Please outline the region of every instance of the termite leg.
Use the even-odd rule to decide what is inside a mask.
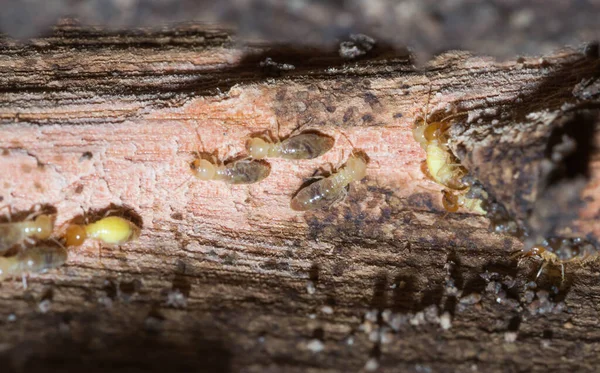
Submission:
[[[66,250],[66,247],[58,240],[52,237],[51,236],[50,240],[55,243],[60,247]]]
[[[118,210],[114,209],[110,209],[108,210],[104,213],[103,218],[105,218],[111,214],[111,213],[118,212]]]
[[[277,127],[276,138],[273,137],[273,135],[272,131],[269,130],[268,132],[270,139],[270,141],[274,144],[280,141],[280,124],[278,120],[276,120],[277,124]]]
[[[330,210],[332,206],[336,205],[337,203],[342,202],[347,198],[349,191],[350,184],[349,186],[349,184],[345,187],[344,187],[342,191],[338,197],[328,206],[328,210]]]
[[[518,259],[517,262],[517,267],[519,267],[523,261],[526,256],[531,256],[531,254],[529,253],[525,253],[521,250],[515,250],[510,256],[510,258],[511,260]]]
[[[333,175],[338,168],[339,170],[340,164],[339,162],[337,167],[333,163],[329,162],[325,164],[329,167],[329,171],[328,171],[330,175]]]
[[[319,167],[318,169],[314,171],[312,175],[307,179],[310,180],[318,180],[326,178],[327,177],[323,175],[326,171],[323,167]],[[318,174],[320,171],[322,174]]]
[[[595,257],[590,255],[585,255],[582,260],[581,263],[584,265],[588,264],[588,263],[594,259],[595,259]]]
[[[1,207],[0,206],[0,210],[6,209],[7,211],[3,214],[5,214],[9,223],[11,222],[12,210],[12,208],[10,204],[8,204]]]
[[[298,125],[291,131],[289,135],[290,137],[292,136],[304,126],[298,123]],[[277,121],[277,132],[278,142],[280,138],[280,124],[278,120]]]
[[[32,220],[36,217],[42,214],[42,212],[41,210],[37,210],[35,211],[34,211],[28,215],[27,216],[23,221],[27,221]]]
[[[429,87],[428,96],[426,105],[425,114],[423,118],[424,122],[427,123],[428,110],[429,108],[430,101],[432,90],[432,84],[430,81]]]
[[[520,257],[517,262],[517,266],[518,268],[521,264],[523,260],[523,257]]]
[[[331,162],[327,162],[325,165],[330,169],[328,171],[323,165],[316,169],[312,175],[311,175],[310,179],[321,179],[331,175],[335,172],[336,168],[335,167]],[[323,176],[326,175],[328,176]]]
[[[336,170],[338,170],[342,167],[345,157],[345,152],[343,148],[341,151],[340,158],[338,159],[337,166],[334,167],[332,163],[331,162],[327,163],[331,169],[330,172],[331,174],[335,173]]]
[[[548,264],[547,260],[544,260],[538,272],[537,271],[536,280],[537,280],[547,265]]]
[[[520,263],[520,261],[529,253],[525,253],[521,250],[516,250],[510,255],[510,259],[513,260],[518,258]]]
[[[460,168],[462,164],[456,163],[445,163],[438,171],[436,174],[436,177],[439,177],[440,173],[444,172],[448,172],[453,173],[457,172],[462,174],[460,177],[464,176],[464,171]],[[449,157],[449,155],[448,154],[446,160],[447,161]]]
[[[441,220],[447,219],[445,218],[451,213],[450,211],[446,211],[442,217],[441,216]]]
[[[211,160],[210,160],[212,164],[216,166],[220,164],[218,153],[218,149],[216,152],[217,153],[212,153],[210,156]]]
[[[226,155],[222,158],[220,158],[224,161],[225,161],[233,157],[233,155],[232,155],[235,150],[232,146],[233,145],[229,144],[227,146],[227,150]],[[217,164],[213,162],[213,164],[214,164],[216,165]]]

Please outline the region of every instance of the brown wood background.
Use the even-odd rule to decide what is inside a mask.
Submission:
[[[303,49],[264,45],[236,47],[227,31],[189,25],[160,31],[107,32],[65,24],[48,36],[23,44],[5,38],[0,51],[0,195],[3,203],[23,212],[39,202],[57,210],[59,231],[67,222],[112,206],[143,226],[141,239],[112,249],[91,241],[70,251],[68,265],[47,274],[32,276],[25,291],[17,279],[0,284],[0,365],[9,371],[89,371],[342,372],[374,369],[378,371],[447,372],[595,371],[598,364],[598,264],[568,265],[565,282],[551,270],[532,283],[541,262],[531,259],[519,263],[509,255],[523,245],[513,238],[488,232],[488,219],[468,213],[446,214],[440,206],[440,187],[426,180],[418,169],[425,154],[412,138],[411,127],[430,99],[429,112],[440,113],[469,109],[490,121],[507,113],[526,122],[522,111],[538,112],[576,101],[571,92],[577,83],[598,73],[598,60],[571,49],[544,58],[528,57],[502,63],[456,51],[439,56],[422,70],[414,69],[406,52],[378,46],[365,59],[342,61],[335,50]],[[218,151],[221,156],[242,153],[245,139],[254,133],[278,127],[283,136],[299,125],[335,136],[335,149],[318,160],[292,162],[272,159],[272,175],[260,184],[240,187],[188,179],[193,150]],[[352,185],[347,199],[328,210],[300,213],[289,210],[289,200],[305,179],[328,162],[339,164],[355,146],[371,157],[367,179]],[[595,229],[597,183],[590,182],[584,191],[593,197],[578,222]],[[258,67],[264,58],[295,65],[294,71],[279,72]],[[463,133],[456,138],[477,148],[478,140]],[[452,327],[444,329],[438,317],[447,311]],[[550,120],[539,120],[536,125],[542,132]],[[180,292],[186,301],[167,302]],[[555,90],[539,89],[550,81]],[[597,153],[591,169],[599,169]],[[515,105],[525,99],[531,106]]]

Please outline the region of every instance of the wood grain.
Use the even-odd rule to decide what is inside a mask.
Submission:
[[[425,179],[419,168],[425,154],[411,136],[412,123],[427,107],[434,116],[464,110],[474,113],[523,113],[556,108],[575,99],[540,100],[525,109],[515,103],[580,60],[574,79],[555,82],[564,92],[597,71],[597,63],[573,51],[503,63],[458,52],[443,54],[419,72],[403,51],[377,50],[367,59],[344,63],[333,51],[303,50],[273,46],[235,47],[227,33],[193,26],[160,40],[149,31],[113,34],[64,26],[53,35],[22,46],[5,39],[0,56],[0,158],[2,203],[26,211],[38,202],[57,208],[59,229],[71,220],[112,206],[134,211],[143,228],[140,240],[118,247],[101,247],[92,241],[70,251],[67,265],[48,274],[32,276],[25,291],[17,280],[2,283],[0,294],[0,362],[14,371],[78,370],[111,371],[336,372],[365,370],[377,362],[379,371],[448,372],[469,371],[500,372],[566,370],[593,371],[597,365],[600,331],[597,327],[597,263],[569,266],[565,283],[551,269],[531,285],[540,263],[532,259],[518,263],[509,255],[523,246],[516,239],[489,232],[487,218],[465,212],[446,214],[440,206],[440,187]],[[297,127],[319,130],[337,139],[334,148],[322,158],[306,161],[271,160],[272,174],[260,184],[240,186],[190,179],[193,151],[218,152],[223,160],[243,153],[246,138],[264,130],[278,131],[283,137]],[[347,199],[325,211],[298,213],[288,208],[292,194],[321,166],[341,164],[355,147],[370,156],[367,179],[351,185]],[[294,71],[276,73],[259,68],[258,62],[269,56],[278,62],[297,65]],[[451,317],[451,329],[442,329],[438,317],[447,310]],[[587,205],[585,218],[598,213],[597,200]],[[598,182],[588,183],[584,193],[597,195]],[[580,223],[596,235],[592,217]],[[168,301],[177,291],[184,295],[185,303]],[[457,144],[472,144],[456,133]],[[592,169],[599,169],[595,154]]]

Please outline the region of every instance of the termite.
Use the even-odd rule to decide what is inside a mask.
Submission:
[[[462,177],[466,175],[466,170],[458,163],[458,159],[453,155],[448,146],[447,132],[451,126],[448,120],[454,117],[464,115],[467,113],[457,113],[446,117],[441,120],[429,123],[427,121],[429,103],[428,99],[424,116],[416,120],[413,130],[413,137],[426,152],[426,166],[429,174],[434,181],[449,188],[456,190],[466,189],[466,185],[461,181]],[[431,96],[431,87],[429,94]]]
[[[466,189],[466,185],[461,180],[466,174],[466,170],[458,163],[458,159],[451,152],[447,144],[448,141],[446,133],[450,126],[447,120],[451,117],[447,117],[442,120],[437,122],[427,123],[424,119],[418,120],[413,133],[415,139],[422,147],[426,152],[426,166],[429,174],[434,181],[449,188],[456,190]],[[461,113],[450,116],[464,115]]]
[[[22,276],[24,287],[27,287],[25,276],[30,273],[42,273],[61,266],[67,261],[67,250],[59,246],[50,246],[46,244],[39,244],[21,251],[16,255],[8,257],[0,257],[0,281],[10,277],[15,277]]]
[[[259,137],[254,137],[247,141],[246,148],[250,156],[255,159],[274,158],[280,158],[292,160],[307,159],[311,159],[319,157],[329,151],[334,146],[334,138],[320,133],[312,132],[306,132],[280,140],[269,139],[265,140]]]
[[[25,242],[34,240],[43,240],[49,238],[54,228],[55,215],[39,214],[35,218],[27,217],[24,221],[16,222],[10,222],[0,223],[0,255],[16,245],[25,243]]]
[[[463,207],[474,212],[482,214],[486,213],[482,206],[483,200],[476,198],[468,198],[463,194],[457,193],[444,189],[442,192],[442,205],[446,211],[451,212],[457,212],[460,207]]]
[[[266,162],[259,160],[239,159],[223,163],[218,161],[213,153],[211,156],[211,161],[200,157],[200,154],[206,154],[206,152],[197,151],[197,158],[192,161],[190,165],[193,176],[204,181],[222,181],[229,184],[251,184],[259,182],[269,176],[271,169],[270,165]],[[196,132],[197,139],[201,145],[202,141],[197,131]],[[187,179],[182,186],[188,182]]]
[[[536,279],[539,277],[548,264],[560,264],[561,268],[561,274],[564,281],[564,272],[565,274],[564,265],[566,263],[559,259],[557,255],[548,250],[548,247],[542,244],[532,246],[529,251],[523,252],[521,254],[522,257],[531,257],[533,256],[541,258],[543,262],[541,266],[536,275]]]
[[[87,238],[99,240],[106,244],[113,245],[119,245],[133,240],[139,237],[140,233],[140,228],[128,220],[117,216],[109,216],[92,223],[83,225],[79,224],[72,224],[67,227],[65,234],[65,242],[66,246],[80,246]]]
[[[527,250],[517,251],[515,256],[522,257],[539,257],[543,262],[537,273],[536,280],[548,265],[560,265],[561,269],[562,281],[565,277],[565,264],[576,261],[584,261],[597,253],[597,250],[591,242],[581,238],[571,238],[553,237],[542,241],[542,243],[536,244]]]
[[[428,100],[424,117],[416,120],[413,130],[413,137],[426,152],[426,161],[421,165],[421,169],[425,176],[433,181],[450,189],[442,191],[442,206],[449,212],[455,212],[462,207],[481,214],[485,214],[485,210],[482,205],[482,198],[474,198],[467,196],[469,183],[465,182],[465,177],[468,171],[460,165],[459,161],[451,151],[448,145],[448,137],[447,133],[451,125],[449,121],[453,117],[465,115],[467,113],[461,113],[453,114],[438,121],[427,123],[427,112],[429,104]],[[484,200],[487,196],[487,193],[483,192],[485,195],[481,196]]]
[[[266,178],[270,173],[271,169],[270,165],[264,161],[243,159],[221,164],[215,161],[212,162],[205,159],[198,158],[193,161],[190,166],[195,177],[203,181],[215,180],[222,181],[229,184],[250,184],[259,182]]]
[[[466,170],[456,162],[458,162],[446,146],[441,144],[438,140],[433,140],[428,143],[426,152],[427,152],[426,162],[429,173],[435,182],[455,190],[464,190],[467,186],[462,182],[462,178],[466,175]]]
[[[439,141],[444,144],[447,140],[445,134],[450,125],[446,121],[452,117],[459,114],[455,114],[441,120],[441,121],[429,123],[423,118],[417,120],[413,129],[413,136],[415,140],[419,143],[424,150],[427,150],[427,147],[430,142],[435,140]]]
[[[329,176],[312,183],[298,191],[291,201],[290,205],[293,210],[302,211],[313,210],[329,206],[337,201],[341,200],[346,194],[346,188],[350,183],[361,180],[366,176],[367,166],[367,160],[365,156],[361,154],[352,154],[344,165],[334,172]]]

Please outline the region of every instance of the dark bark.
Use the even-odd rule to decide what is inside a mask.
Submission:
[[[375,38],[377,42],[398,48],[411,47],[423,63],[434,54],[454,49],[469,50],[479,53],[509,59],[517,55],[544,55],[566,45],[574,46],[600,39],[600,30],[597,20],[600,16],[600,6],[592,0],[580,0],[573,4],[558,0],[539,1],[533,0],[508,1],[504,0],[457,0],[449,1],[427,0],[404,0],[305,1],[283,2],[263,0],[241,1],[148,0],[134,3],[123,0],[94,0],[88,1],[38,0],[25,1],[9,0],[0,14],[0,31],[18,37],[35,37],[46,34],[60,17],[76,17],[84,26],[98,25],[111,28],[154,27],[159,28],[166,23],[191,21],[230,25],[238,30],[241,40],[266,40],[272,42],[288,42],[327,47],[349,41],[352,34],[363,33]]]

